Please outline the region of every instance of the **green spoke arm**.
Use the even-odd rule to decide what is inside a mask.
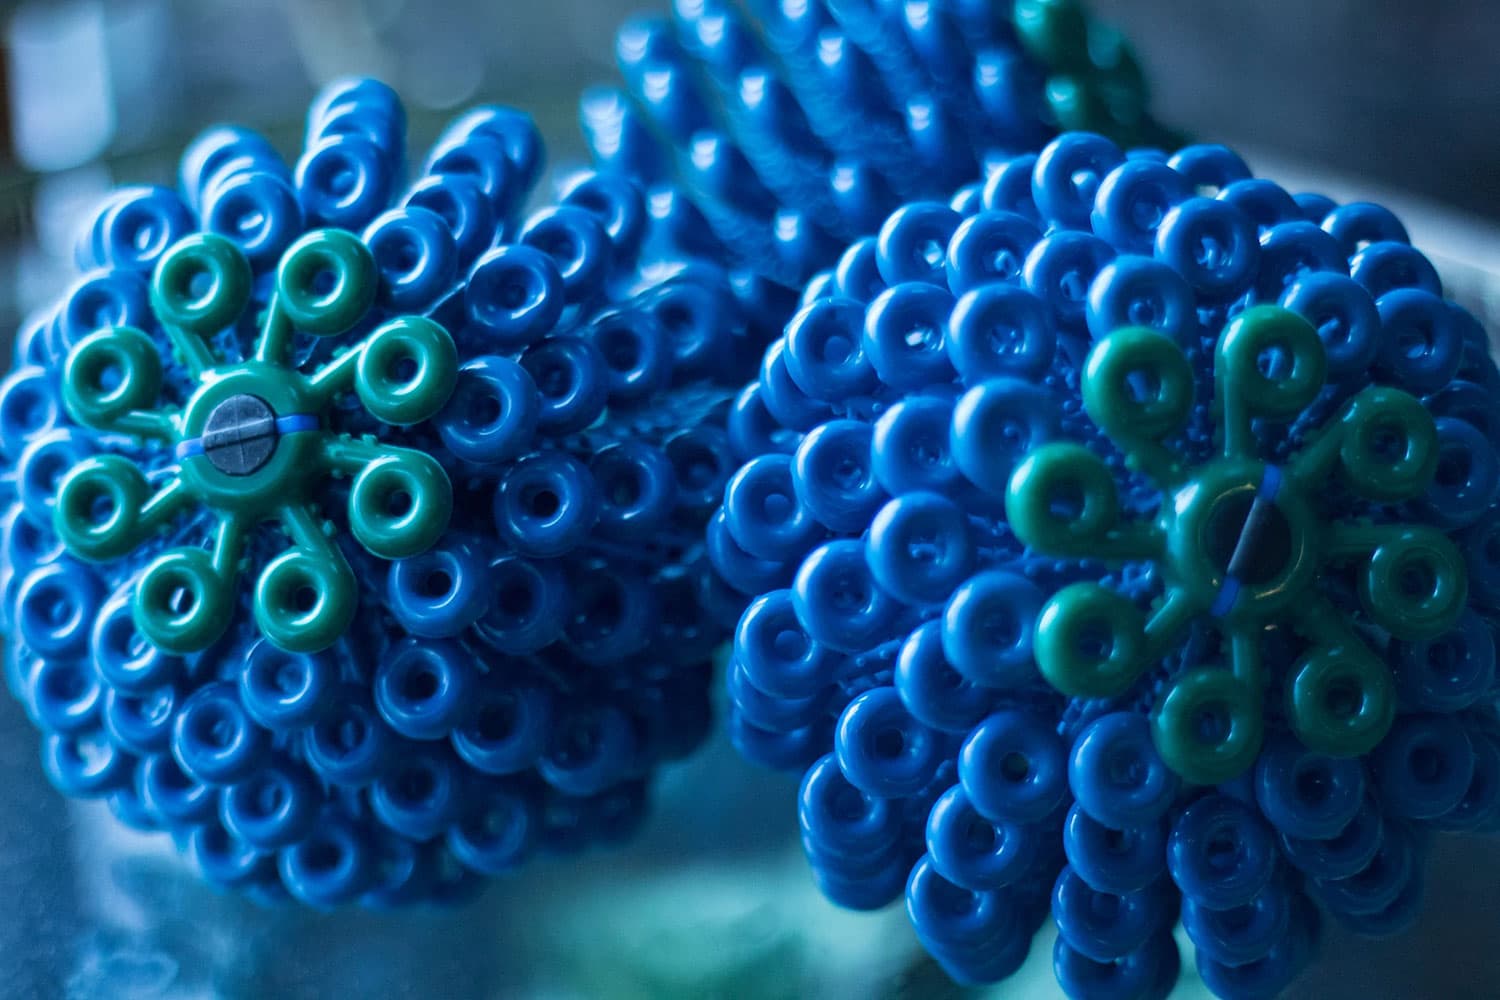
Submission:
[[[1286,467],[1287,476],[1302,487],[1308,489],[1317,489],[1331,476],[1340,459],[1340,451],[1343,439],[1342,424],[1332,422],[1315,437],[1301,448],[1290,461]]]
[[[1181,485],[1186,478],[1186,468],[1177,454],[1157,440],[1118,432],[1112,432],[1126,454],[1127,465],[1133,470],[1140,471],[1151,479],[1156,486],[1164,492],[1169,492]]]
[[[1221,380],[1220,387],[1221,404],[1222,452],[1227,457],[1241,457],[1255,455],[1256,445],[1253,433],[1251,413],[1238,393],[1231,384]]]
[[[1331,526],[1326,543],[1326,550],[1330,559],[1341,561],[1367,556],[1382,545],[1399,540],[1408,529],[1406,525],[1398,523],[1388,524],[1345,523]]]
[[[1156,525],[1145,522],[1131,522],[1113,529],[1099,541],[1097,547],[1084,546],[1078,555],[1082,557],[1102,558],[1128,561],[1164,558],[1166,553],[1166,536]]]
[[[165,330],[175,349],[180,360],[194,379],[198,378],[206,371],[216,365],[216,359],[209,344],[197,335],[172,325],[165,325]]]
[[[324,364],[308,381],[309,389],[319,405],[325,407],[331,404],[336,397],[352,388],[362,352],[362,345],[356,345],[342,352]]]
[[[1259,643],[1258,629],[1241,627],[1229,631],[1231,667],[1235,677],[1259,690],[1263,688],[1266,682]]]
[[[141,507],[138,520],[143,538],[157,529],[192,504],[193,499],[180,477],[174,475]]]
[[[324,441],[323,446],[324,457],[330,468],[345,475],[355,475],[371,463],[390,454],[390,449],[372,442],[353,438],[331,438]]]
[[[292,324],[280,305],[280,294],[272,294],[261,328],[256,346],[255,357],[258,361],[279,366],[285,365],[289,357],[293,332]]]
[[[1197,614],[1202,610],[1188,593],[1180,589],[1173,588],[1168,591],[1165,599],[1146,622],[1143,658],[1152,661],[1160,659]]]
[[[248,527],[243,519],[234,515],[224,516],[219,523],[211,558],[215,572],[225,581],[232,581],[237,575],[239,561],[243,555],[248,531]]]
[[[174,443],[180,438],[179,416],[176,412],[160,411],[133,411],[114,421],[108,429],[146,439],[170,443]]]
[[[343,562],[343,557],[324,532],[322,523],[308,504],[289,504],[279,509],[278,516],[282,527],[291,538],[295,546],[311,555]]]
[[[330,647],[344,635],[355,613],[359,589],[345,557],[325,533],[313,507],[292,503],[278,509],[279,523],[293,541],[293,547],[268,563],[257,581],[254,603],[254,616],[263,633],[279,647],[298,652],[312,652]]]
[[[1332,649],[1336,648],[1363,649],[1365,644],[1347,623],[1348,616],[1337,609],[1325,597],[1309,595],[1308,599],[1297,604],[1292,611],[1294,625],[1301,634],[1315,644]]]

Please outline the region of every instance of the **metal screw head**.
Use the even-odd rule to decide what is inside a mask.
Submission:
[[[224,399],[209,413],[202,435],[203,452],[215,469],[228,476],[250,476],[269,462],[277,447],[278,432],[275,413],[264,400],[250,394],[237,394]]]

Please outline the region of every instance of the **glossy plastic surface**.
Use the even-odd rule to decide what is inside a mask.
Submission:
[[[800,307],[731,418],[743,461],[711,531],[710,553],[727,583],[752,599],[736,639],[734,739],[744,755],[779,768],[809,767],[825,797],[803,801],[801,835],[816,878],[831,899],[864,908],[898,897],[904,867],[908,911],[920,940],[955,979],[988,982],[1008,976],[1049,907],[1059,929],[1054,971],[1071,997],[1163,997],[1179,966],[1168,928],[1179,911],[1205,984],[1224,998],[1276,995],[1314,955],[1313,900],[1357,933],[1396,934],[1416,910],[1425,826],[1480,831],[1495,825],[1493,572],[1484,546],[1494,533],[1497,370],[1475,322],[1437,294],[1430,267],[1384,210],[1295,198],[1219,146],[1127,153],[1100,135],[1065,133],[1039,152],[1007,159],[949,203],[911,202],[808,285]],[[848,841],[842,823],[879,816],[880,838]]]
[[[82,278],[28,330],[0,392],[0,449],[13,472],[0,480],[7,677],[43,737],[45,772],[66,795],[108,798],[128,825],[170,833],[212,883],[316,906],[386,906],[457,898],[540,853],[565,853],[627,837],[644,816],[648,782],[661,764],[690,754],[708,733],[711,660],[743,607],[709,572],[703,530],[731,472],[721,414],[760,353],[723,270],[643,256],[644,194],[623,177],[569,175],[551,207],[522,214],[544,154],[531,119],[509,108],[478,108],[455,119],[406,181],[404,113],[391,90],[369,79],[332,85],[309,109],[306,148],[293,166],[247,129],[217,126],[193,141],[181,161],[181,189],[124,188],[95,214],[76,250]]]
[[[1037,148],[1059,128],[1091,128],[1128,143],[1162,144],[1166,133],[1148,117],[1145,79],[1128,45],[1116,31],[1089,19],[1075,0],[1009,3],[874,3],[697,0],[674,3],[672,17],[641,16],[627,23],[616,35],[616,57],[624,88],[591,90],[580,104],[583,129],[597,166],[672,189],[671,199],[693,215],[690,241],[676,238],[681,253],[711,257],[778,284],[799,285],[819,269],[831,267],[850,239],[872,235],[882,219],[906,200],[942,198],[998,159]],[[652,221],[650,240],[670,235],[663,219]]]

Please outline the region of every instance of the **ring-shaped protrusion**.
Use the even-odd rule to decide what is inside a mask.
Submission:
[[[391,449],[389,453],[366,466],[355,478],[350,491],[349,508],[350,529],[362,546],[378,557],[392,560],[412,557],[431,547],[446,528],[452,509],[452,486],[438,461],[426,453],[407,449]]]
[[[253,606],[255,624],[271,643],[286,651],[313,654],[327,648],[343,636],[353,619],[358,599],[358,588],[354,576],[343,560],[295,549],[283,553],[268,563],[256,582]]]
[[[1166,851],[1168,873],[1182,895],[1209,909],[1226,910],[1248,905],[1269,886],[1276,874],[1279,858],[1274,832],[1257,813],[1253,803],[1219,792],[1202,796],[1173,818]]]
[[[1217,667],[1202,667],[1176,677],[1153,717],[1153,735],[1159,754],[1172,769],[1190,783],[1208,785],[1219,784],[1246,771],[1254,762],[1263,741],[1263,719],[1260,693],[1228,671]]]
[[[223,634],[233,614],[233,589],[216,573],[209,552],[199,549],[178,548],[164,553],[151,562],[136,581],[135,624],[140,633],[155,646],[169,653],[184,655],[205,649]]]
[[[63,426],[36,437],[27,443],[16,461],[7,467],[12,491],[11,498],[18,501],[36,527],[44,526],[54,518],[56,488],[68,471],[89,458],[94,450],[80,429]]]
[[[753,600],[739,619],[734,640],[735,655],[750,684],[760,691],[777,698],[795,700],[813,697],[833,682],[838,661],[827,648],[816,642],[798,620],[792,594],[789,590],[774,590]]]
[[[1010,480],[1005,502],[1007,518],[1015,534],[1025,545],[1042,552],[1064,554],[1097,552],[1098,544],[1114,526],[1119,514],[1117,490],[1111,471],[1100,458],[1078,444],[1054,442],[1035,449],[1019,463]]]
[[[1165,848],[1167,832],[1159,818],[1143,826],[1106,826],[1075,800],[1063,822],[1062,846],[1069,865],[1087,884],[1100,891],[1122,895],[1147,889],[1165,873]],[[1156,770],[1171,780],[1170,792],[1175,797],[1179,781],[1157,757],[1152,749]],[[1141,723],[1146,744],[1150,744],[1149,726],[1143,716],[1135,716]]]
[[[1057,332],[1044,302],[1026,289],[998,282],[977,287],[965,293],[957,302],[950,316],[944,345],[950,361],[968,387],[992,377],[1014,377],[1034,383],[1040,381],[1054,360],[1057,342]]]
[[[531,445],[539,418],[540,398],[530,374],[512,359],[493,355],[483,355],[469,359],[459,371],[452,395],[434,422],[444,444],[459,460],[479,464],[492,464],[515,458]]]
[[[369,249],[379,272],[376,301],[393,312],[413,312],[424,311],[454,286],[457,272],[457,248],[444,220],[435,213],[422,208],[396,208],[378,217],[364,230],[362,240]]]
[[[1429,526],[1411,526],[1403,529],[1398,536],[1381,544],[1373,553],[1359,584],[1361,602],[1376,623],[1401,640],[1416,641],[1436,638],[1455,626],[1467,605],[1468,593],[1467,570],[1461,553],[1447,536]]]
[[[83,559],[103,561],[121,558],[143,540],[139,512],[150,496],[150,487],[144,475],[136,464],[119,455],[99,455],[84,461],[70,470],[60,481],[54,513],[54,529],[69,551]]]
[[[1365,764],[1359,759],[1338,759],[1306,747],[1296,739],[1279,736],[1269,741],[1258,758],[1252,780],[1257,805],[1268,822],[1287,838],[1320,839],[1337,838],[1354,820],[1366,798]]]
[[[1148,665],[1141,656],[1146,634],[1144,613],[1126,597],[1098,583],[1079,582],[1060,589],[1045,605],[1037,619],[1033,649],[1039,672],[1057,690],[1070,697],[1116,697],[1127,691]]]
[[[1033,448],[1058,436],[1060,422],[1054,397],[1042,386],[1013,377],[986,379],[973,386],[953,404],[947,449],[952,462],[969,481],[992,497],[1000,498],[1004,496],[1017,461]]]
[[[1034,626],[1041,604],[1042,590],[1024,576],[1002,570],[985,570],[969,578],[953,590],[942,615],[941,644],[944,657],[958,674],[981,687],[1001,690],[1023,688],[1034,679]]]
[[[1435,421],[1418,400],[1402,391],[1385,387],[1370,387],[1360,392],[1346,405],[1342,419],[1343,436],[1339,454],[1346,478],[1357,493],[1371,500],[1390,502],[1415,498],[1426,492],[1432,481],[1440,457]]]
[[[965,511],[945,495],[927,492],[913,492],[891,500],[875,514],[865,540],[867,561],[878,585],[910,606],[943,602],[973,571],[975,549]]]
[[[1121,255],[1105,266],[1090,284],[1085,311],[1085,322],[1095,342],[1123,327],[1137,326],[1153,329],[1182,346],[1193,343],[1200,329],[1195,296],[1185,279],[1165,263],[1148,257]]]
[[[1166,335],[1147,327],[1132,327],[1113,332],[1098,342],[1090,352],[1082,381],[1082,392],[1085,409],[1094,423],[1117,440],[1160,440],[1183,428],[1194,405],[1194,382],[1191,366],[1180,347]]]
[[[864,792],[845,777],[834,755],[830,753],[807,768],[799,789],[797,813],[804,845],[822,857],[843,862],[889,856],[897,843],[901,830],[900,815],[885,799]]]
[[[152,310],[165,327],[177,329],[205,340],[234,323],[243,311],[250,297],[252,277],[250,266],[241,250],[225,237],[210,233],[201,233],[185,237],[164,254],[156,268],[151,291]]]
[[[1074,737],[1069,766],[1069,783],[1078,807],[1086,811],[1090,819],[1111,829],[1148,831],[1166,814],[1176,800],[1180,785],[1178,777],[1167,768],[1152,744],[1149,723],[1143,715],[1132,711],[1113,711],[1095,718]],[[1102,865],[1082,866],[1076,859],[1072,863],[1091,885],[1104,891],[1127,892],[1146,886],[1149,878],[1132,887],[1105,886],[1083,869]],[[1102,866],[1109,867],[1120,860],[1121,851],[1105,849]],[[1144,831],[1135,840],[1147,837]]]
[[[1316,327],[1289,309],[1268,305],[1249,308],[1230,321],[1219,337],[1214,369],[1223,394],[1231,394],[1251,415],[1281,420],[1292,418],[1307,407],[1323,387],[1327,373],[1327,354]]]
[[[1368,753],[1385,737],[1395,716],[1396,697],[1389,669],[1365,649],[1346,647],[1319,647],[1309,652],[1296,666],[1285,689],[1287,717],[1298,740],[1310,750],[1334,757],[1352,757]]]
[[[1182,274],[1202,298],[1214,302],[1230,302],[1250,288],[1260,268],[1261,249],[1255,224],[1246,214],[1227,202],[1195,196],[1177,204],[1164,215],[1154,234],[1154,256]]]
[[[1433,483],[1420,502],[1422,509],[1430,515],[1435,525],[1450,531],[1473,523],[1481,518],[1500,493],[1500,455],[1491,441],[1496,440],[1466,420],[1440,415],[1434,420],[1438,441],[1438,460]]]
[[[977,813],[997,823],[1039,824],[1064,804],[1067,796],[1067,750],[1053,727],[1040,712],[1009,707],[991,715],[974,727],[961,747],[957,760],[959,781]]]
[[[932,781],[946,749],[944,738],[921,724],[907,712],[894,687],[884,686],[861,693],[846,706],[838,721],[834,741],[835,757],[844,776],[853,786],[868,795],[889,799],[915,794]]]
[[[1494,686],[1496,677],[1496,644],[1488,618],[1471,606],[1464,611],[1454,628],[1435,639],[1415,642],[1397,642],[1392,644],[1394,680],[1403,703],[1420,711],[1439,713],[1458,712],[1482,700]]]
[[[110,429],[133,411],[155,409],[162,383],[162,366],[157,348],[143,332],[131,327],[116,327],[93,333],[78,343],[68,355],[63,373],[62,394],[68,413],[82,424],[97,429]]]
[[[90,652],[94,667],[102,681],[121,694],[139,697],[172,685],[182,669],[183,661],[143,641],[133,615],[135,589],[133,581],[124,584],[103,602],[93,623]]]
[[[416,424],[437,414],[451,397],[457,382],[458,361],[455,345],[445,329],[431,320],[417,316],[404,316],[385,323],[372,333],[366,341],[356,367],[355,390],[363,406],[375,417],[385,423],[400,426]]]
[[[926,841],[931,862],[943,876],[958,885],[976,891],[1004,888],[1029,874],[1040,853],[1042,838],[1037,827],[1027,824],[1011,822],[996,823],[980,815],[969,800],[962,786],[956,784],[936,800],[930,811],[926,827]]]
[[[346,332],[364,316],[374,301],[378,283],[378,273],[371,251],[353,234],[343,230],[321,229],[305,234],[284,253],[278,266],[276,280],[276,305],[297,329],[318,336],[329,336]]]
[[[787,325],[785,358],[788,371],[795,383],[806,393],[815,399],[839,401],[873,391],[879,385],[876,374],[865,354],[863,336],[865,309],[861,303],[842,297],[830,297],[813,302],[794,315]]]
[[[12,370],[0,383],[0,453],[11,459],[18,457],[30,441],[57,427],[61,422],[63,408],[52,370],[20,360]],[[12,352],[17,359],[24,359],[19,341]]]
[[[1366,290],[1345,274],[1332,271],[1302,273],[1280,296],[1280,305],[1304,317],[1317,328],[1324,344],[1330,380],[1355,379],[1367,371],[1376,358],[1382,337],[1381,320],[1374,301]]]

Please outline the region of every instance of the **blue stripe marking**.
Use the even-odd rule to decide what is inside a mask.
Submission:
[[[1232,576],[1227,576],[1209,609],[1209,614],[1215,618],[1220,618],[1229,613],[1238,597],[1242,587],[1240,581]]]
[[[279,417],[275,422],[275,430],[280,435],[319,430],[320,420],[318,414],[298,413]],[[202,441],[202,437],[181,440],[174,449],[174,454],[178,461],[203,455],[205,450]]]
[[[1278,466],[1267,464],[1264,469],[1263,478],[1257,495],[1259,499],[1268,502],[1274,501],[1283,483],[1283,476]]]
[[[1232,575],[1227,575],[1208,612],[1213,618],[1221,618],[1232,610],[1243,588],[1242,582]],[[1268,503],[1274,502],[1284,482],[1283,476],[1279,467],[1268,464],[1264,467],[1262,480],[1257,491],[1256,501]]]

